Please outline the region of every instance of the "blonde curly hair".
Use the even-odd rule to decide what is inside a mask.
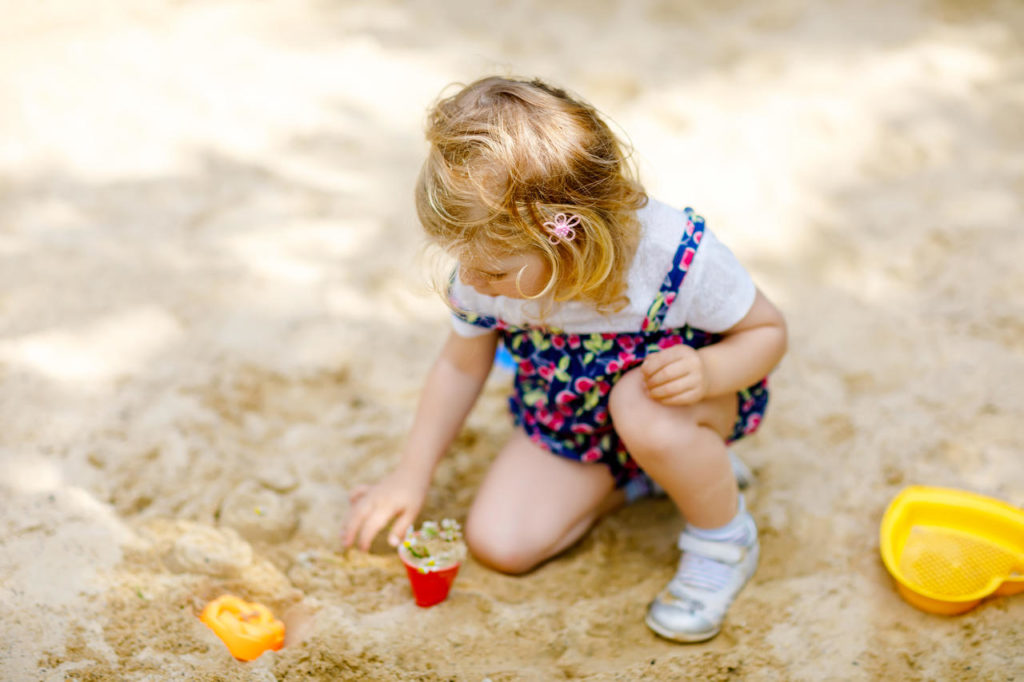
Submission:
[[[436,103],[428,115],[426,137],[431,147],[417,182],[416,203],[419,218],[431,240],[456,257],[469,252],[498,256],[536,251],[551,267],[551,275],[542,291],[530,298],[551,297],[553,301],[578,300],[589,301],[602,310],[622,308],[626,303],[626,276],[640,234],[635,212],[648,202],[623,145],[592,106],[539,80],[528,81],[491,77],[476,81]],[[559,212],[579,216],[575,239],[551,242],[543,223],[554,220]]]

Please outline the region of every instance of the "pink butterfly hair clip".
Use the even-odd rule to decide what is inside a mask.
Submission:
[[[549,242],[556,245],[563,241],[572,241],[576,235],[575,227],[579,225],[580,221],[579,216],[572,214],[560,213],[555,216],[553,221],[544,222],[543,226],[549,234],[548,238]]]

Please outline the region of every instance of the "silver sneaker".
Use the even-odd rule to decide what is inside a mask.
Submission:
[[[753,541],[749,546],[707,540],[693,536],[684,530],[679,537],[678,546],[683,552],[676,575],[649,606],[645,621],[649,628],[661,637],[680,642],[703,642],[718,634],[728,609],[737,595],[754,574],[758,563],[759,549],[756,526],[750,514],[743,509],[739,517],[749,528]]]

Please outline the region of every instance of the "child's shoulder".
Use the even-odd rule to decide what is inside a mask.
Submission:
[[[677,208],[656,199],[650,198],[645,206],[638,210],[636,216],[640,225],[640,233],[632,269],[647,269],[665,259],[671,258],[680,244],[686,229],[687,216],[683,209]]]
[[[676,207],[653,197],[649,197],[644,206],[637,210],[637,216],[642,224],[654,221],[660,222],[667,221],[677,221],[681,220],[685,222],[685,213],[684,209]]]
[[[645,206],[637,210],[636,216],[640,224],[640,242],[664,248],[674,249],[682,238],[690,216],[689,209],[680,208],[650,197]]]

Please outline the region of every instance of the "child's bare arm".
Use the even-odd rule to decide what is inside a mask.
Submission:
[[[643,363],[647,389],[651,397],[669,405],[688,405],[741,390],[756,383],[770,372],[780,361],[787,347],[787,333],[784,318],[776,307],[758,290],[752,308],[743,319],[723,334],[724,338],[716,343],[697,350],[681,344],[649,356]]]
[[[457,434],[478,396],[492,365],[498,336],[494,332],[467,339],[452,332],[428,375],[413,424],[399,462],[391,473],[372,486],[362,486],[352,491],[352,507],[344,533],[344,543],[347,548],[358,540],[358,548],[367,551],[375,536],[394,519],[388,541],[395,546],[409,525],[413,523],[423,504],[435,467]]]

